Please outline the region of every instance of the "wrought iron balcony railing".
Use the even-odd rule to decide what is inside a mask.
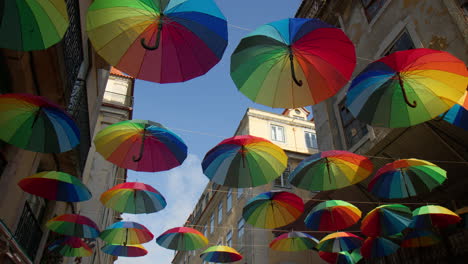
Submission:
[[[22,214],[15,233],[15,238],[18,243],[22,246],[32,261],[35,259],[36,255],[43,233],[37,220],[33,212],[30,207],[28,202],[25,203]]]

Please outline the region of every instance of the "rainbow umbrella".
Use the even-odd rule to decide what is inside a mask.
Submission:
[[[304,204],[302,199],[298,196],[292,193],[283,191],[272,191],[270,192],[266,192],[258,195],[249,200],[243,209],[243,218],[250,224],[257,227],[272,229],[273,228],[277,228],[291,223],[298,219],[304,210]]]
[[[462,106],[458,104],[456,104],[451,108],[446,112],[446,113],[442,115],[442,119],[447,122],[454,125],[464,129],[468,131],[468,110]]]
[[[334,150],[332,151],[326,151],[315,154],[303,160],[293,171],[289,176],[289,180],[292,185],[304,189],[312,191],[321,191],[338,189],[355,184],[367,178],[373,172],[373,164],[368,158],[350,152]]]
[[[88,188],[77,178],[67,173],[55,171],[44,171],[22,179],[18,183],[21,189],[28,193],[52,200],[71,202],[79,202],[89,200],[92,196]]]
[[[373,126],[388,127],[407,127],[428,121],[449,110],[463,95],[468,84],[468,73],[465,63],[449,53],[442,51],[421,48],[395,52],[368,65],[353,81],[347,93],[346,107],[358,119]]]
[[[361,255],[365,258],[376,258],[390,255],[394,253],[399,249],[399,245],[398,245],[391,241],[385,238],[381,237],[368,237],[364,242],[361,248]]]
[[[241,40],[231,57],[231,76],[239,91],[255,102],[261,104],[276,108],[294,108],[316,104],[336,94],[350,79],[356,64],[355,47],[342,30],[316,19],[290,18],[263,25]]]
[[[203,252],[201,253],[200,258],[207,262],[226,263],[238,261],[242,259],[242,255],[233,248],[227,246],[223,246],[219,245],[218,246],[214,246],[210,247]]]
[[[313,237],[305,233],[293,231],[293,232],[284,233],[273,240],[269,245],[269,247],[275,250],[282,251],[300,251],[304,250],[313,249],[317,245],[319,241]]]
[[[361,254],[360,253],[360,249],[356,249],[350,252],[345,251],[333,253],[334,252],[329,252],[319,251],[319,257],[331,264],[355,264],[359,262],[362,258]]]
[[[349,251],[361,247],[363,239],[360,237],[348,232],[336,232],[328,235],[321,239],[316,248],[320,251],[332,252],[336,252]]]
[[[412,219],[412,214],[411,210],[407,207],[403,205],[397,204],[391,204],[379,206],[369,212],[363,219],[361,223],[361,230],[363,234],[370,237],[385,236],[389,236],[394,235],[399,233],[409,226]]]
[[[107,160],[123,168],[139,171],[150,172],[156,172],[168,170],[181,165],[187,155],[187,147],[181,138],[160,124],[155,122],[144,120],[129,120],[113,124],[98,132],[94,140],[96,146],[96,150]]]
[[[87,19],[87,29],[89,37],[96,51],[110,64],[122,71],[136,78],[159,83],[170,83],[186,81],[204,74],[212,68],[221,58],[227,45],[227,23],[224,16],[212,0],[101,0],[95,0],[88,10]]]
[[[60,255],[70,257],[86,257],[91,256],[93,252],[89,245],[80,238],[74,237],[64,237],[64,238],[54,241],[48,248],[49,251],[58,251]]]
[[[42,1],[36,0],[32,1],[20,0],[1,0],[0,5],[0,48],[5,48],[22,51],[43,50],[61,41],[69,25],[69,20],[67,12],[67,7],[64,0],[54,0]]]
[[[99,236],[101,239],[110,244],[116,244],[125,245],[129,244],[131,245],[136,244],[140,244],[148,242],[152,240],[154,236],[145,226],[135,222],[127,221],[120,221],[122,222],[117,222],[111,225],[101,232]]]
[[[434,164],[423,160],[415,159],[401,159],[385,165],[378,170],[368,185],[368,190],[375,195],[382,198],[405,198],[415,196],[420,193],[429,192],[436,187],[442,184],[446,179],[446,171]]]
[[[79,142],[80,136],[79,130],[72,118],[59,106],[49,101],[44,97],[27,94],[5,94],[0,96],[0,139],[17,147],[36,152],[49,153],[59,153],[68,151],[75,147]]]
[[[441,239],[434,233],[428,230],[413,230],[413,231],[409,233],[406,235],[401,243],[401,247],[406,247],[404,248],[410,247],[414,248],[415,247],[424,247],[431,246],[437,244],[441,242]]]
[[[104,246],[101,249],[104,253],[115,256],[128,257],[138,257],[147,255],[148,251],[141,245],[126,245],[108,244]]]
[[[159,245],[166,248],[180,251],[194,250],[200,249],[208,245],[208,240],[203,234],[196,230],[191,228],[185,227],[176,227],[178,228],[173,228],[166,231],[157,238],[156,241]]]
[[[441,228],[450,225],[458,223],[461,219],[457,214],[446,208],[441,206],[433,205],[425,205],[427,206],[422,206],[418,208],[413,211],[413,217],[412,221],[409,226],[411,228],[415,228],[420,229],[436,227]]]
[[[455,211],[455,213],[459,215],[462,219],[463,227],[466,229],[468,229],[468,206],[461,208]]]
[[[253,187],[266,184],[272,181],[283,173],[287,165],[287,157],[283,150],[279,147],[267,140],[262,138],[248,135],[244,135],[225,139],[207,153],[202,162],[203,173],[212,181],[221,185],[238,188]]]
[[[314,207],[309,213],[306,217],[304,221],[307,227],[313,230],[322,231],[335,231],[343,229],[353,225],[358,222],[361,217],[362,213],[357,207],[347,202],[339,200],[330,200],[321,203]]]
[[[146,213],[146,214],[159,211],[165,208],[167,204],[165,198],[155,189],[151,186],[140,182],[125,182],[117,185],[108,190],[101,195],[100,200],[105,206],[119,212],[137,214]]]
[[[46,226],[50,230],[63,235],[85,238],[95,238],[99,236],[99,229],[97,225],[90,219],[84,216],[75,214],[64,214],[47,221]]]

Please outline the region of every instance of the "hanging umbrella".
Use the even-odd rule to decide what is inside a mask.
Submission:
[[[64,0],[35,1],[15,0],[2,0],[0,4],[0,48],[5,48],[22,51],[43,50],[59,42],[63,37],[69,25],[69,20],[67,12],[67,8]]]
[[[0,135],[0,139],[17,147],[36,152],[49,153],[59,153],[68,151],[75,147],[79,142],[80,134],[78,128],[70,116],[59,106],[49,101],[44,97],[27,94],[5,94],[0,96]]]
[[[350,79],[356,64],[355,47],[342,30],[316,19],[291,18],[270,23],[260,27],[246,37],[242,39],[231,57],[231,76],[239,91],[256,103],[276,108],[295,108],[316,104],[336,94]]]
[[[361,211],[355,206],[347,202],[339,200],[330,200],[321,203],[314,207],[309,213],[305,219],[305,223],[307,227],[313,230],[322,231],[335,231],[343,229],[353,225],[358,222],[361,217]]]
[[[356,249],[350,252],[345,251],[333,253],[334,252],[329,252],[319,251],[319,257],[331,264],[355,264],[359,262],[362,258],[361,254],[360,253],[360,249]]]
[[[459,215],[462,219],[463,227],[466,229],[468,229],[468,206],[461,208],[455,211],[455,213]]]
[[[54,241],[48,248],[49,251],[58,251],[60,255],[70,257],[86,257],[91,256],[93,252],[89,245],[80,238],[67,236],[61,239]]]
[[[458,104],[462,106],[467,110],[468,110],[468,89],[460,99],[458,102]]]
[[[333,252],[337,252],[348,251],[361,247],[363,239],[360,237],[348,232],[335,232],[324,237],[319,243],[316,247],[319,251]]]
[[[347,93],[346,107],[358,119],[373,126],[388,127],[407,127],[431,120],[449,109],[462,97],[468,84],[468,73],[464,62],[447,52],[421,48],[395,52],[368,65],[353,81]]]
[[[120,221],[122,222],[117,222],[111,225],[101,232],[99,236],[101,239],[110,244],[116,244],[125,245],[129,244],[131,245],[136,244],[140,244],[148,242],[152,240],[154,236],[145,226],[135,222],[127,221]]]
[[[212,181],[221,185],[237,188],[254,187],[266,184],[272,181],[283,173],[287,165],[287,157],[283,150],[279,147],[267,140],[262,138],[248,135],[244,135],[225,139],[207,153],[202,162],[203,173]]]
[[[99,236],[99,229],[97,225],[90,219],[84,216],[75,214],[64,214],[47,221],[46,226],[49,229],[54,232],[65,235],[70,236],[85,238],[95,238]]]
[[[212,0],[136,0],[132,1],[124,0],[95,0],[88,10],[87,19],[87,29],[90,40],[98,54],[118,69],[136,78],[159,83],[170,83],[186,81],[204,74],[214,66],[221,58],[227,45],[227,24],[224,16]]]
[[[361,230],[363,234],[370,237],[383,236],[389,236],[394,235],[399,233],[409,226],[412,219],[412,214],[411,210],[407,207],[403,205],[397,204],[389,204],[385,205],[379,206],[369,212],[364,218],[361,223]]]
[[[418,208],[413,211],[413,217],[412,221],[409,226],[411,228],[415,228],[420,229],[436,227],[440,228],[448,226],[454,224],[458,223],[462,218],[450,210],[444,207],[435,205],[425,205],[427,206],[422,206]]]
[[[376,258],[386,256],[393,254],[399,249],[399,245],[398,245],[391,241],[385,238],[381,237],[368,237],[364,242],[361,248],[361,253],[364,258]]]
[[[128,257],[138,257],[147,255],[148,251],[141,245],[124,245],[108,244],[104,246],[101,249],[104,253],[115,256]]]
[[[242,255],[233,248],[227,246],[223,246],[219,245],[218,246],[214,246],[210,247],[203,252],[201,253],[200,258],[207,262],[226,263],[238,261],[242,259]]]
[[[249,200],[243,209],[243,217],[245,221],[254,226],[258,227],[271,229],[280,227],[291,223],[298,219],[304,210],[304,204],[302,199],[298,196],[292,193],[283,191],[272,191],[260,194]]]
[[[321,191],[338,189],[355,184],[367,178],[373,172],[373,164],[368,158],[350,152],[333,150],[334,151],[326,151],[315,154],[303,160],[293,171],[289,176],[289,181],[296,187],[312,191]]]
[[[92,196],[88,188],[77,178],[67,173],[55,171],[44,171],[22,179],[18,183],[21,189],[28,193],[52,200],[71,202],[79,202],[89,200]]]
[[[269,247],[275,250],[282,251],[300,251],[304,250],[313,249],[317,245],[319,241],[306,233],[293,231],[293,232],[284,233],[273,240],[269,245]]]
[[[137,171],[152,172],[156,172],[168,170],[181,165],[187,155],[187,147],[181,138],[160,124],[155,122],[144,120],[129,120],[113,124],[100,131],[96,136],[94,140],[96,147],[96,151],[100,153],[104,158],[120,167]]]
[[[183,250],[197,250],[207,246],[208,244],[208,240],[203,234],[196,230],[191,228],[185,227],[176,227],[168,230],[159,236],[156,241],[159,245],[166,248],[180,251]]]
[[[105,206],[119,212],[124,213],[140,214],[145,213],[147,214],[159,211],[165,208],[167,204],[165,198],[155,189],[151,186],[140,182],[125,182],[117,185],[108,190],[101,195],[100,200]]]
[[[387,198],[391,199],[396,198],[405,198],[418,195],[418,194],[431,191],[436,187],[442,184],[446,179],[446,171],[434,164],[423,160],[413,159],[401,159],[385,165],[378,170],[368,185],[368,190],[375,195],[382,198]]]
[[[454,125],[464,129],[468,131],[468,110],[462,106],[458,104],[455,104],[455,105],[442,115],[442,119],[447,122]]]
[[[413,230],[413,231],[409,233],[405,236],[403,241],[401,243],[401,247],[424,247],[431,246],[437,244],[441,242],[441,239],[434,233],[428,230]]]

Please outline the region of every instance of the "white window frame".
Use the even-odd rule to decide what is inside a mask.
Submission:
[[[280,125],[274,124],[270,124],[270,129],[272,142],[273,141],[285,143],[286,142],[285,127]],[[278,134],[277,136],[276,128],[281,129],[282,133],[282,140],[277,139]]]
[[[316,132],[307,130],[305,130],[304,133],[304,135],[306,143],[306,147],[310,149],[310,148],[313,149],[318,149],[318,144]],[[311,144],[312,146],[310,147],[308,146],[307,141],[307,136],[306,136],[308,133],[314,135],[315,139],[315,148],[314,145],[314,141],[312,137],[311,139]]]

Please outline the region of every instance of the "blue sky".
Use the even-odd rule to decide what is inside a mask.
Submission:
[[[146,119],[161,123],[182,137],[188,147],[189,154],[183,165],[167,172],[147,173],[129,171],[129,181],[137,181],[146,183],[151,185],[161,192],[166,198],[168,205],[164,210],[153,214],[145,215],[124,215],[124,219],[138,222],[148,227],[156,237],[169,228],[183,225],[198,199],[208,180],[203,174],[201,168],[201,162],[206,152],[217,144],[224,138],[232,137],[247,108],[252,107],[268,111],[281,112],[283,109],[274,109],[255,104],[238,91],[229,75],[230,56],[242,37],[248,34],[252,30],[263,24],[282,19],[293,17],[302,0],[215,0],[228,21],[229,43],[221,61],[205,75],[183,83],[173,84],[157,84],[137,80],[135,87],[135,98],[134,119]],[[131,263],[166,264],[171,262],[175,252],[158,246],[154,240],[144,245],[149,251],[148,256],[137,258],[121,258],[115,263],[124,264]]]

